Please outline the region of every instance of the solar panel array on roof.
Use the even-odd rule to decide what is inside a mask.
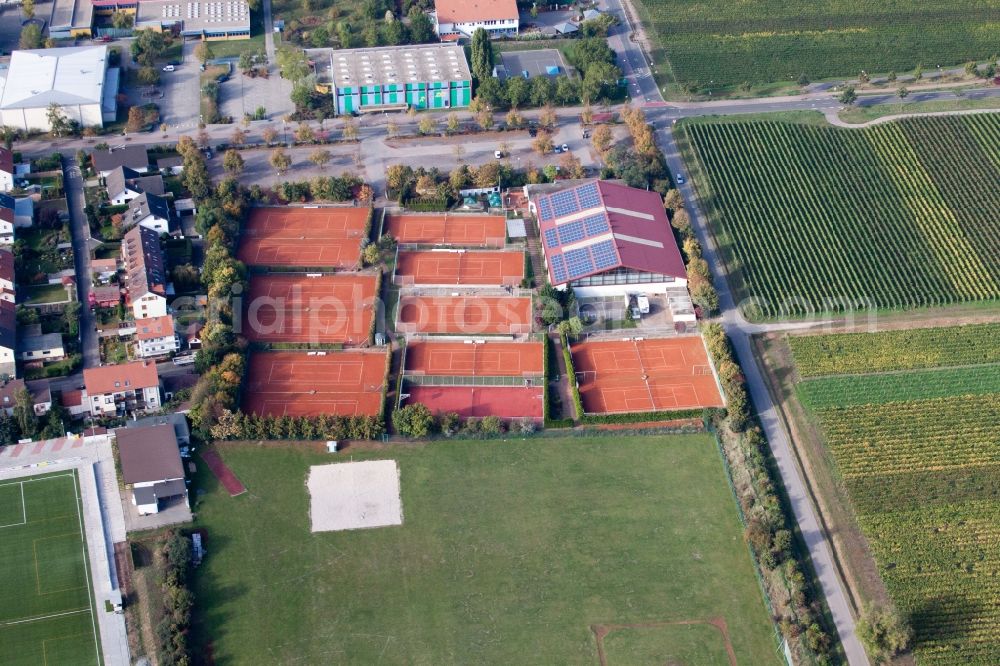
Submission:
[[[545,231],[545,240],[546,246],[550,248],[557,247],[559,244],[557,228],[553,228]]]
[[[603,234],[610,231],[610,227],[606,213],[602,212],[582,219],[587,237]]]
[[[556,280],[560,283],[564,282],[568,279],[567,274],[566,267],[562,254],[553,255],[551,259],[553,274]]]
[[[619,264],[619,259],[617,251],[614,244],[611,240],[606,240],[595,244],[590,247],[596,269],[604,269],[614,267]]]
[[[569,278],[572,279],[592,273],[596,269],[588,248],[578,248],[565,252],[563,255],[565,259]]]
[[[601,213],[563,224],[551,229],[546,230],[544,235],[546,247],[553,248],[577,242],[595,236],[607,233],[611,230],[605,213]]]
[[[580,210],[585,210],[600,206],[601,202],[597,185],[595,182],[578,187],[575,191],[578,197]]]
[[[575,194],[571,189],[566,191],[558,192],[551,196],[551,200],[556,218],[570,215],[578,211],[579,207]]]
[[[542,198],[539,202],[539,214],[541,220],[546,221],[553,219],[554,215],[551,202],[548,198]]]

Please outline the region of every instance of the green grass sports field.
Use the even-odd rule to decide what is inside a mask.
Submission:
[[[207,478],[196,525],[207,530],[208,557],[196,571],[195,594],[201,610],[196,639],[203,650],[209,641],[218,663],[469,664],[598,664],[598,633],[608,665],[644,663],[729,664],[727,643],[740,664],[782,664],[715,441],[704,435],[633,437],[616,436],[518,441],[452,441],[350,453],[340,457],[285,449],[223,447],[222,456],[249,491],[233,499]],[[388,458],[398,461],[404,518],[401,526],[341,532],[310,533],[306,475],[310,465]]]
[[[943,2],[860,0],[834,0],[819,3],[806,0],[752,0],[748,2],[728,2],[724,0],[637,0],[638,10],[656,45],[657,60],[668,59],[676,81],[714,92],[748,83],[796,82],[803,73],[810,81],[832,77],[855,78],[864,70],[870,73],[909,72],[920,64],[927,71],[960,65],[969,60],[986,60],[995,54],[1000,35],[1000,0],[947,0]]]
[[[789,343],[804,378],[796,389],[819,426],[869,544],[888,592],[899,609],[910,618],[915,634],[917,664],[939,666],[966,664],[992,666],[1000,662],[1000,588],[995,584],[1000,563],[1000,444],[995,431],[1000,419],[1000,363],[987,364],[997,346],[994,325],[921,329],[878,333],[790,337]],[[864,363],[875,372],[860,374]],[[854,374],[828,374],[840,370]]]
[[[3,567],[3,592],[0,596],[0,663],[6,665],[51,666],[100,664],[99,643],[95,621],[76,472],[69,471],[0,482],[0,561]]]

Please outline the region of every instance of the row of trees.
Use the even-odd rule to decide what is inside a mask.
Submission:
[[[790,521],[777,491],[768,462],[769,448],[764,434],[752,415],[744,376],[721,324],[712,323],[703,328],[703,337],[717,371],[726,399],[727,409],[717,413],[715,420],[745,523],[745,537],[755,556],[780,629],[795,654],[805,661],[821,664],[832,663],[833,641],[824,626],[822,601],[806,574],[807,569],[801,561]],[[803,652],[813,656],[801,657]]]
[[[719,297],[712,283],[709,265],[702,255],[702,249],[693,231],[688,214],[684,207],[683,198],[676,189],[670,189],[664,199],[664,204],[674,228],[681,240],[681,246],[687,269],[688,289],[695,305],[699,306],[705,315],[710,316],[715,314],[719,307]]]
[[[237,243],[241,221],[246,215],[251,200],[245,189],[233,178],[225,178],[216,188],[212,189],[202,153],[189,137],[182,137],[176,146],[184,161],[183,182],[198,204],[196,226],[205,236],[207,242],[202,277],[211,308],[206,324],[202,331],[202,347],[197,356],[196,365],[201,377],[192,392],[193,407],[189,415],[196,432],[206,439],[212,427],[224,410],[236,410],[238,403],[239,391],[245,371],[247,342],[235,333],[233,327],[234,314],[233,297],[246,291],[247,283],[246,267],[231,254]]]
[[[440,434],[448,437],[458,434],[469,436],[482,435],[489,436],[503,434],[507,429],[506,425],[498,416],[489,416],[482,418],[468,418],[463,421],[459,414],[452,412],[434,414],[424,404],[412,403],[394,411],[392,417],[393,428],[400,435],[419,438]],[[530,419],[522,419],[511,424],[511,429],[523,434],[533,433],[536,429],[536,423]]]
[[[218,440],[314,440],[375,439],[384,432],[384,423],[382,417],[363,415],[343,416],[323,414],[317,417],[300,417],[248,414],[227,409],[221,412],[219,417],[210,430],[212,438]]]
[[[194,597],[188,586],[188,577],[191,561],[191,541],[177,530],[169,530],[159,548],[159,559],[163,564],[163,577],[161,583],[161,599],[163,604],[161,618],[155,628],[157,640],[157,662],[163,666],[185,666],[190,663],[187,637],[190,626]]]
[[[281,200],[288,202],[329,201],[338,202],[349,201],[356,198],[362,201],[370,201],[373,195],[371,187],[365,184],[357,175],[345,173],[340,176],[317,176],[309,181],[281,182],[273,188],[275,193]]]

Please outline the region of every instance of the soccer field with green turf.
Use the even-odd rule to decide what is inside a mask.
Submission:
[[[287,448],[226,446],[219,451],[249,492],[233,499],[204,474],[197,527],[206,529],[209,554],[195,573],[196,622],[193,643],[201,653],[210,647],[217,664],[569,664],[617,666],[642,663],[729,664],[782,664],[716,444],[710,435],[614,436],[533,439],[526,441],[448,441],[332,455]],[[306,478],[311,465],[393,459],[399,470],[403,525],[312,534]]]
[[[84,536],[78,478],[74,470],[45,475],[0,481],[0,564],[3,568],[3,591],[0,595],[0,664],[34,666],[94,665],[102,663],[93,605],[89,567]]]

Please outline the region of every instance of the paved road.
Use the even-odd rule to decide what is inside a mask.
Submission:
[[[69,214],[79,303],[82,304],[79,323],[81,350],[83,357],[83,368],[100,366],[100,359],[97,335],[95,329],[95,317],[89,306],[89,295],[92,289],[92,277],[90,253],[90,228],[85,212],[85,205],[82,175],[73,158],[64,154],[63,163],[65,186]]]

